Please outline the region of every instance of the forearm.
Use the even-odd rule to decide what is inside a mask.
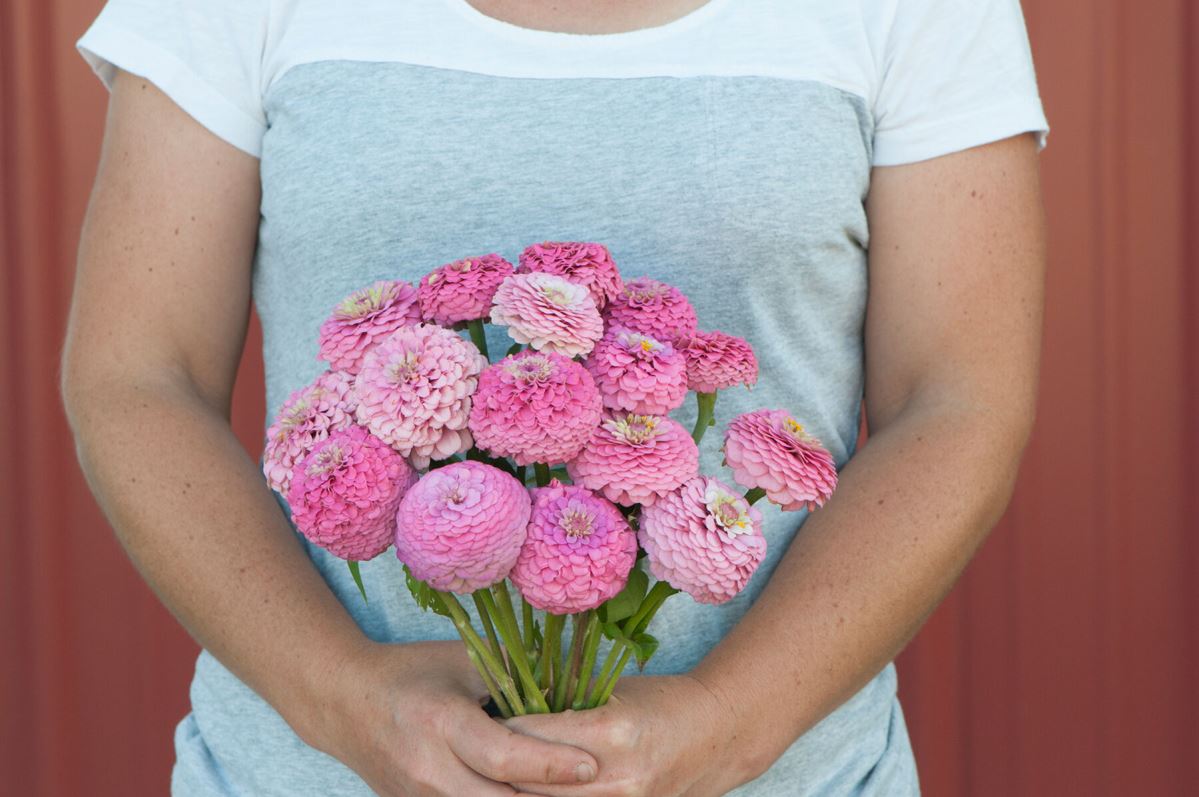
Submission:
[[[805,523],[758,600],[721,644],[701,663],[694,674],[729,701],[756,731],[762,758],[748,764],[755,773],[768,766],[795,739],[866,684],[905,645],[949,589],[1007,505],[1025,438],[1022,427],[969,407],[930,404],[910,408],[884,429],[877,432],[843,470],[835,496]]]
[[[153,384],[119,383],[76,390],[82,397],[69,402],[80,462],[100,505],[142,576],[195,639],[295,724],[294,708],[311,702],[316,712],[340,663],[368,643],[306,557],[257,468],[238,443],[225,417],[183,384],[164,378]]]

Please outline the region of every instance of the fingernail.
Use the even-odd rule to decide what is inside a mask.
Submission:
[[[575,769],[576,780],[581,783],[591,783],[595,778],[595,769],[589,764],[585,762],[578,764]]]

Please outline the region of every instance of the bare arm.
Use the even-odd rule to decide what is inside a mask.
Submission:
[[[1044,226],[1035,143],[1029,135],[920,163],[875,169],[867,208],[871,225],[869,301],[865,330],[868,442],[845,468],[833,499],[807,521],[754,607],[695,674],[730,697],[723,684],[758,685],[756,693],[736,698],[773,719],[772,742],[750,768],[761,771],[793,740],[857,691],[904,647],[947,592],[1007,506],[1034,418],[1041,335],[1044,269]],[[800,707],[781,715],[779,704]]]
[[[508,722],[528,733],[576,744],[598,755],[602,774],[591,786],[536,789],[551,796],[645,795],[720,795],[762,773],[803,733],[861,688],[901,650],[949,589],[1007,505],[1033,420],[1040,344],[1044,261],[1042,212],[1035,145],[1026,135],[917,164],[875,169],[868,205],[871,228],[869,300],[865,333],[869,441],[841,472],[839,485],[831,500],[807,520],[756,603],[693,673],[685,676],[630,678],[617,690],[617,703],[565,720],[532,716]]]
[[[229,424],[229,405],[248,318],[251,266],[259,217],[259,162],[211,135],[146,81],[122,73],[115,83],[98,174],[83,233],[63,367],[62,390],[83,470],[106,515],[143,577],[198,641],[281,713],[304,740],[346,761],[381,793],[513,795],[513,789],[479,776],[458,759],[500,781],[521,773],[574,782],[576,765],[595,763],[582,752],[518,737],[490,721],[474,701],[480,686],[458,645],[378,646],[363,635],[307,559],[254,463],[237,443]]]

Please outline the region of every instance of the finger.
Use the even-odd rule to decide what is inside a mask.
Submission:
[[[505,783],[556,784],[580,784],[592,782],[598,773],[597,761],[589,754],[578,748],[536,739],[513,731],[489,718],[482,712],[461,712],[454,727],[447,729],[451,750],[469,767],[484,777]]]

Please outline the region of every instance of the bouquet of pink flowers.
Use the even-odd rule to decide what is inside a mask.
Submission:
[[[700,332],[694,307],[678,289],[647,277],[623,280],[606,246],[597,243],[547,242],[526,247],[515,266],[497,254],[461,259],[436,268],[418,282],[380,281],[353,293],[337,305],[319,330],[319,356],[330,368],[286,401],[268,431],[263,469],[270,486],[287,499],[296,528],[311,541],[346,561],[365,600],[359,565],[394,546],[417,604],[452,620],[502,716],[602,706],[631,657],[643,668],[659,644],[646,630],[664,601],[681,590],[703,604],[727,602],[745,587],[767,550],[755,501],[765,497],[785,510],[815,509],[828,499],[838,479],[832,456],[785,410],[758,410],[732,419],[723,438],[724,461],[746,493],[699,471],[699,444],[713,420],[718,391],[756,383],[758,366],[749,343],[720,331]],[[484,329],[487,322],[504,327],[514,343],[503,358],[490,362]],[[695,392],[698,416],[691,433],[669,415],[683,404]],[[603,638],[612,641],[603,664],[596,667]]]

